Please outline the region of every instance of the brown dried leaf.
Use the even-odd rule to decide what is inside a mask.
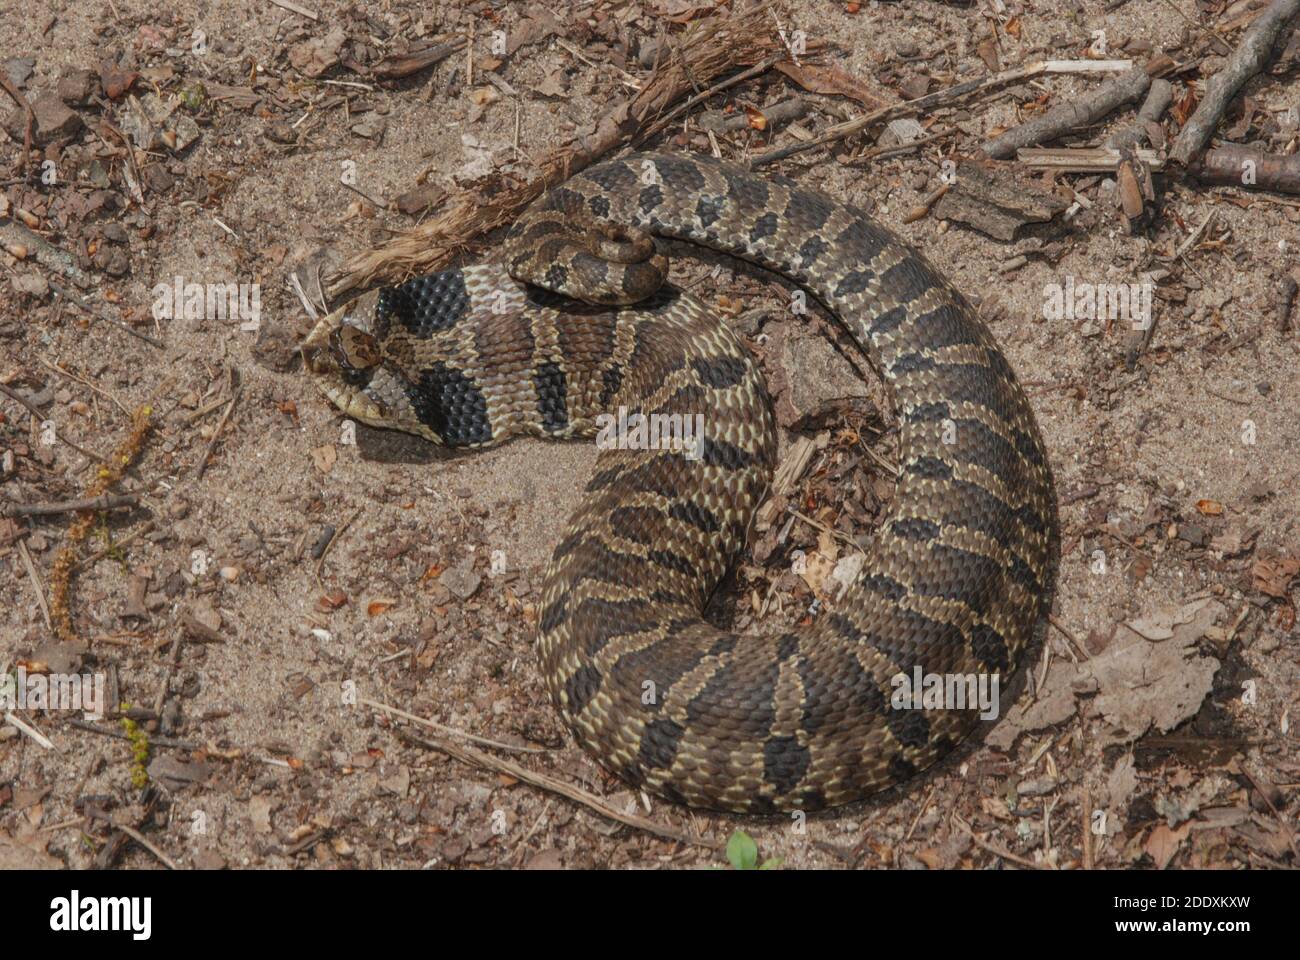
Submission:
[[[807,91],[820,94],[845,96],[857,101],[873,111],[892,104],[895,99],[883,92],[870,88],[856,77],[836,68],[806,63],[780,62],[775,67]]]
[[[1191,827],[1189,823],[1177,829],[1172,829],[1162,822],[1154,828],[1147,839],[1145,847],[1146,851],[1153,859],[1158,870],[1164,870],[1176,854],[1182,842],[1190,831]]]
[[[1255,589],[1267,595],[1281,599],[1287,598],[1292,580],[1300,570],[1300,558],[1286,557],[1276,557],[1258,560],[1251,568]]]

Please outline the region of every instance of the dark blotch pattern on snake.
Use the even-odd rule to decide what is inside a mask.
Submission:
[[[323,320],[303,346],[315,382],[350,416],[457,446],[491,446],[511,436],[592,437],[601,414],[645,415],[664,430],[703,418],[703,434],[685,448],[606,449],[546,573],[539,613],[539,663],[552,699],[581,745],[622,778],[676,802],[746,813],[815,808],[852,801],[908,778],[949,751],[980,722],[976,709],[896,709],[899,675],[997,675],[1004,690],[1050,600],[1057,526],[1051,475],[1029,404],[993,337],[964,300],[921,256],[856,208],[782,178],[759,178],[742,168],[685,155],[637,154],[595,166],[547,193],[513,226],[499,262],[449,271],[364,297]],[[825,603],[809,626],[775,636],[735,635],[704,622],[700,612],[743,547],[754,514],[769,488],[776,431],[763,383],[750,355],[730,332],[689,296],[661,283],[666,266],[651,237],[679,238],[733,254],[780,273],[816,296],[868,354],[897,398],[900,466],[893,512],[875,534],[857,582]]]

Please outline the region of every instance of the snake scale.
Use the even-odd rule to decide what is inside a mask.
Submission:
[[[644,153],[598,164],[547,192],[512,226],[497,263],[449,270],[369,294],[325,318],[302,346],[308,370],[334,404],[363,422],[415,432],[448,446],[484,447],[516,434],[590,438],[614,411],[662,417],[704,415],[696,445],[603,444],[594,475],[548,566],[538,610],[540,669],[553,702],[580,744],[615,774],[674,802],[750,814],[817,808],[849,802],[905,780],[949,752],[979,724],[974,709],[907,709],[893,699],[901,675],[1011,675],[1049,603],[1058,525],[1051,474],[1031,408],[1003,354],[967,302],[917,253],[860,210],[781,176],[760,177],[739,166],[680,154]],[[892,512],[874,533],[858,580],[797,630],[752,637],[719,629],[702,617],[709,598],[743,550],[752,520],[768,489],[776,451],[775,428],[762,378],[745,347],[699,303],[662,281],[667,266],[655,237],[687,241],[743,258],[783,276],[818,298],[868,356],[894,394],[899,422],[899,471]]]

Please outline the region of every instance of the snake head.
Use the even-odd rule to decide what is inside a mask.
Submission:
[[[358,318],[368,315],[361,301],[355,301],[324,317],[300,345],[305,367],[318,387],[344,414],[366,423],[383,425],[389,417],[388,407],[370,388],[376,375],[381,369],[384,358],[380,343]]]

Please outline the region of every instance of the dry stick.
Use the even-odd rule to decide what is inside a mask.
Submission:
[[[333,534],[324,546],[318,559],[314,571],[314,576],[319,586],[324,590],[324,586],[321,580],[321,574],[325,560],[330,550],[343,534],[352,524],[362,512],[363,508],[358,507],[353,513]]]
[[[5,722],[15,727],[43,747],[62,753],[56,745],[39,731],[25,722],[12,711],[6,711],[3,716]]]
[[[695,106],[720,92],[735,86],[744,81],[764,73],[777,63],[785,59],[786,54],[782,52],[768,57],[753,66],[718,83],[689,99],[656,121],[636,136],[634,143],[641,144],[671,125],[680,117]]]
[[[288,0],[269,0],[273,5],[308,18],[313,21],[318,21],[318,15],[313,11],[298,5]]]
[[[1053,869],[1049,864],[1034,862],[1004,849],[983,839],[976,834],[970,825],[958,817],[954,816],[954,821],[966,831],[976,845],[989,852],[1003,859],[1031,869],[1042,870],[1049,870]]]
[[[24,541],[19,539],[18,544],[19,551],[36,594],[37,600],[48,630],[53,629],[50,611],[45,596],[44,590]]]
[[[1033,120],[1008,130],[982,145],[981,149],[987,156],[998,159],[1010,158],[1019,149],[1052,140],[1077,128],[1086,126],[1109,114],[1117,108],[1142,96],[1151,84],[1151,78],[1144,67],[1136,67],[1072,101],[1059,104]]]
[[[1279,37],[1300,12],[1300,0],[1274,0],[1273,4],[1244,32],[1240,46],[1228,59],[1224,67],[1208,80],[1205,94],[1193,115],[1183,127],[1170,151],[1170,162],[1189,167],[1193,159],[1208,143],[1234,96],[1247,81],[1262,70],[1271,58]]]
[[[524,208],[548,189],[628,142],[632,135],[693,88],[688,75],[708,82],[733,68],[739,55],[771,47],[766,38],[765,5],[694,22],[680,47],[686,64],[676,57],[659,66],[631,102],[619,102],[601,118],[592,137],[553,152],[540,163],[541,173],[526,184],[508,188],[489,199],[467,190],[442,215],[406,233],[382,247],[356,255],[328,283],[328,297],[335,298],[345,291],[380,280],[391,281],[439,269],[484,233],[513,222]]]
[[[751,167],[761,166],[785,159],[798,153],[852,136],[875,123],[926,111],[933,107],[1006,83],[1029,78],[1046,72],[1046,63],[1039,61],[983,79],[968,81],[916,99],[886,107],[830,127],[821,135],[811,140],[769,152],[750,160]]]
[[[124,322],[96,311],[89,306],[78,296],[67,288],[52,279],[47,279],[48,285],[58,294],[62,296],[69,302],[93,318],[106,322],[119,328],[131,335],[160,349],[165,349],[165,343],[143,332],[136,329]]]
[[[21,405],[41,422],[44,422],[50,418],[19,394],[0,383],[0,393]],[[81,447],[61,434],[56,434],[59,441],[89,459],[105,464],[109,462],[107,458],[99,454]]]
[[[1121,150],[1128,147],[1136,148],[1144,145],[1149,139],[1147,124],[1158,122],[1173,100],[1173,85],[1163,78],[1154,78],[1151,82],[1146,98],[1138,112],[1135,123],[1112,134],[1105,143],[1105,147],[1114,150]]]
[[[31,504],[13,503],[0,504],[0,517],[39,516],[57,515],[63,513],[84,510],[108,510],[126,506],[135,506],[139,501],[139,494],[118,494],[74,500]]]
[[[73,718],[69,718],[64,722],[68,725],[80,730],[122,740],[132,740],[131,735],[122,731],[101,727],[89,722]],[[173,749],[192,751],[201,749],[203,745],[190,741],[160,736],[150,733],[149,738],[149,745]]]
[[[1248,778],[1255,789],[1278,821],[1285,833],[1296,859],[1300,861],[1300,848],[1297,844],[1297,838],[1288,821],[1288,816],[1284,816],[1279,810],[1255,777],[1245,766],[1241,764],[1240,768],[1243,774]]]
[[[481,745],[514,752],[537,754],[543,754],[548,752],[541,748],[516,746],[482,737],[452,728],[407,712],[378,701],[358,697],[358,703],[377,709],[419,724],[442,734],[462,738]]]
[[[1226,145],[1222,147],[1207,150],[1193,161],[1190,171],[1199,181],[1211,184],[1235,186],[1300,195],[1300,154],[1284,155],[1270,154],[1244,146]]]
[[[235,386],[229,402],[219,421],[198,465],[195,479],[201,479],[207,467],[208,459],[212,454],[241,392],[242,384]]]
[[[579,803],[607,818],[637,829],[668,839],[713,850],[722,850],[722,844],[663,826],[647,818],[622,812],[601,798],[582,789],[547,775],[531,771],[511,761],[494,757],[468,747],[461,747],[455,744],[418,737],[406,731],[397,730],[403,737],[417,744],[446,754],[464,763],[481,767],[504,774],[531,785],[557,794]]]
[[[115,820],[110,814],[87,805],[85,809],[88,817],[101,820],[106,823],[113,829],[121,831],[154,856],[170,870],[179,870],[178,865],[134,828]]]
[[[1083,869],[1091,871],[1095,867],[1091,825],[1092,803],[1090,791],[1086,786],[1083,791],[1083,801],[1081,805],[1082,827],[1082,849]]]
[[[75,563],[69,572],[75,572],[85,567],[97,562],[116,550],[121,549],[153,530],[155,523],[151,520],[146,520],[138,530],[107,548],[102,549]]]

